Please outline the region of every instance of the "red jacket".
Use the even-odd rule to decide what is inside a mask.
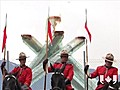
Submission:
[[[70,64],[67,63],[63,72],[65,78],[69,79],[71,81],[73,78],[74,73],[73,69],[73,65],[71,64]],[[57,68],[61,68],[63,64],[61,63],[56,63],[52,65],[54,66],[52,67]],[[66,90],[72,90],[72,86],[71,85],[67,85],[66,88]],[[48,69],[48,72],[51,72],[52,71],[50,66]]]
[[[105,80],[107,77],[111,77],[109,78],[113,79],[113,75],[116,75],[117,78],[116,78],[118,81],[118,69],[114,67],[109,68],[109,69],[104,66],[98,66],[96,70],[92,73],[90,75],[91,78],[96,78],[98,75],[99,79],[100,82],[102,80],[103,83],[107,81]],[[101,88],[105,85],[103,84],[99,84],[96,88],[95,90],[100,90],[100,88]],[[101,80],[100,79],[100,76],[103,76],[103,78],[101,78]]]
[[[20,68],[22,67],[16,67],[10,72],[13,73],[17,73],[17,76],[16,76],[18,80],[20,83],[20,84],[24,85],[24,84],[28,86],[29,88],[29,90],[33,90],[30,88],[30,86],[32,79],[32,72],[31,68],[27,67],[29,66],[23,66],[25,67]]]

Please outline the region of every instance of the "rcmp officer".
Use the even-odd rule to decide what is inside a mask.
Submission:
[[[30,67],[29,69],[29,67],[25,65],[26,61],[26,57],[27,58],[24,52],[22,52],[19,54],[19,58],[15,60],[19,60],[20,62],[20,66],[14,68],[10,73],[15,75],[17,78],[21,86],[22,90],[32,90],[30,87],[30,86],[32,79],[32,71]],[[6,75],[7,73],[6,69],[5,68],[5,63],[7,62],[3,62],[1,65],[1,69],[3,73],[4,71],[2,70],[5,70],[6,71]]]
[[[66,86],[66,90],[74,90],[72,87],[71,82],[73,78],[74,73],[73,69],[73,65],[67,62],[68,60],[68,56],[69,56],[66,50],[63,50],[61,53],[60,58],[61,56],[61,61],[59,62],[55,62],[53,65],[54,68],[61,68],[64,63],[66,63],[65,68],[63,72],[65,79]],[[43,63],[43,68],[45,72],[45,65],[47,64],[48,60],[47,58]],[[48,72],[52,72],[51,67],[48,67]]]
[[[110,53],[108,53],[104,59],[105,59],[105,65],[101,66],[98,66],[96,70],[92,73],[88,74],[90,75],[87,74],[87,72],[89,65],[86,65],[84,69],[85,74],[86,74],[89,76],[88,77],[92,79],[92,78],[96,78],[98,75],[99,78],[98,85],[95,90],[101,90],[104,86],[107,81],[108,84],[111,80],[112,81],[114,85],[118,80],[118,69],[117,68],[112,66],[112,65],[114,61],[114,56]]]

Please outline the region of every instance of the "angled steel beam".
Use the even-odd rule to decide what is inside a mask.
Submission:
[[[31,35],[29,34],[22,34],[21,36],[24,43],[36,54],[41,50],[42,46],[42,44],[35,38]]]

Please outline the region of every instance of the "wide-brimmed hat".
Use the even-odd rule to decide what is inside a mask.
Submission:
[[[114,58],[113,54],[109,53],[105,56],[107,57],[103,57],[105,60],[106,61],[110,62],[114,62]]]
[[[19,58],[15,60],[25,59],[28,58],[24,52],[22,52],[19,54]]]
[[[70,56],[67,51],[68,50],[62,50],[60,57],[66,57]]]

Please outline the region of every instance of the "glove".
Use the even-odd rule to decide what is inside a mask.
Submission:
[[[25,85],[21,86],[21,89],[24,90],[28,90],[30,88],[28,86],[24,84]]]
[[[48,59],[45,59],[43,62],[43,68],[45,72],[46,70],[46,64],[48,63]]]
[[[71,84],[70,80],[69,79],[65,79],[65,83],[66,85]]]
[[[5,67],[6,63],[4,60],[1,65],[1,70],[3,73],[3,68]]]
[[[53,73],[55,70],[55,69],[50,62],[50,66]]]
[[[108,83],[111,85],[118,83],[119,82],[115,81],[112,80]]]
[[[87,74],[87,73],[89,66],[90,65],[86,65],[84,69],[85,74]]]

